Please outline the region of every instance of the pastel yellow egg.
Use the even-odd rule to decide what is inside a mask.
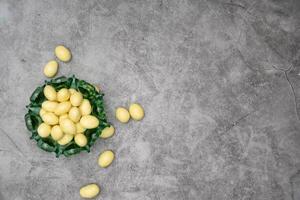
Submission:
[[[64,62],[67,62],[71,60],[71,53],[69,49],[61,45],[60,45],[56,47],[55,50],[55,54],[58,59]]]
[[[83,127],[82,126],[79,121],[77,124],[76,122],[76,129],[77,133],[84,133],[84,131],[87,130]]]
[[[129,114],[128,110],[122,107],[118,107],[116,110],[116,117],[119,121],[123,123],[127,123],[128,122],[130,118],[130,114]]]
[[[45,138],[49,136],[51,131],[51,126],[45,123],[41,123],[38,128],[37,131],[39,136],[43,138]]]
[[[39,112],[40,117],[41,116],[45,114],[46,113],[48,112],[42,108],[41,108]]]
[[[88,99],[83,99],[83,100],[79,108],[82,115],[82,116],[86,115],[90,115],[92,111],[92,108],[90,103]]]
[[[77,91],[73,88],[69,88],[69,91],[71,95],[75,93]]]
[[[42,107],[45,111],[50,112],[54,112],[58,104],[57,102],[51,101],[45,101],[42,103]]]
[[[64,115],[60,115],[59,118],[59,124],[61,124],[62,120],[68,118],[68,114],[62,114]]]
[[[72,107],[69,111],[69,117],[72,121],[76,123],[77,122],[79,121],[81,117],[81,113],[78,107]]]
[[[69,100],[70,96],[70,93],[68,89],[64,88],[60,89],[57,93],[57,99],[59,102],[63,102]]]
[[[97,196],[99,194],[100,190],[99,186],[95,184],[90,184],[83,186],[80,190],[80,196],[83,198],[93,198]]]
[[[77,135],[76,133],[74,140],[77,145],[81,147],[86,146],[87,142],[87,139],[85,135],[80,133],[78,133]]]
[[[107,151],[102,152],[99,157],[98,160],[98,165],[101,167],[105,168],[109,166],[112,162],[114,159],[114,155],[113,151],[109,150],[105,150]]]
[[[70,103],[71,101],[72,106],[78,106],[82,103],[83,97],[83,95],[79,92],[75,91],[71,96],[70,99]]]
[[[55,76],[57,74],[58,68],[58,64],[55,60],[51,60],[53,61],[50,61],[45,65],[44,70],[44,74],[45,76],[50,78]]]
[[[139,121],[139,120],[143,119],[144,115],[144,111],[142,107],[139,104],[135,103],[133,104],[131,104],[129,108],[129,112],[131,117],[135,120]]]
[[[63,132],[67,134],[75,135],[76,133],[76,127],[72,120],[71,120],[67,118],[65,119],[63,119],[60,124],[60,126]]]
[[[45,113],[45,114],[41,116],[43,121],[47,124],[51,125],[55,125],[58,124],[59,120],[58,122],[58,118],[54,113],[49,112]]]
[[[72,141],[72,140],[74,137],[74,135],[68,134],[64,134],[64,135],[61,139],[57,141],[59,143],[57,144],[64,145],[65,145]]]
[[[91,115],[85,115],[87,116],[83,116],[80,120],[80,124],[83,125],[81,126],[87,129],[91,129],[95,128],[99,125],[99,121],[95,116]]]
[[[111,124],[110,126],[103,129],[101,133],[100,137],[106,139],[104,138],[108,138],[114,135],[115,129]]]
[[[55,101],[56,99],[57,92],[56,92],[55,88],[49,85],[46,85],[44,88],[43,92],[45,97],[50,101]]]
[[[66,102],[62,102],[58,104],[54,112],[56,115],[62,115],[68,113],[71,108],[72,107],[70,102],[68,101],[64,101]]]
[[[52,139],[56,141],[61,139],[62,138],[64,134],[59,125],[56,125],[52,127],[51,132],[51,137],[54,138]]]

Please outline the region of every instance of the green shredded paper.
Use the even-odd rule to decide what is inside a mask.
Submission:
[[[48,152],[54,152],[58,158],[62,154],[67,157],[78,153],[82,151],[90,152],[91,147],[99,137],[103,129],[111,125],[107,121],[105,112],[104,108],[103,93],[96,91],[95,87],[86,81],[75,78],[74,76],[68,78],[63,76],[44,82],[46,83],[42,86],[37,87],[30,97],[30,104],[25,107],[29,110],[25,116],[25,121],[27,129],[32,133],[30,139],[36,140],[38,147]],[[49,135],[46,139],[39,136],[37,130],[39,126],[42,122],[39,112],[42,104],[46,99],[43,92],[45,85],[50,85],[54,87],[56,91],[57,91],[63,88],[73,88],[78,91],[82,93],[84,98],[89,100],[91,104],[92,108],[92,115],[98,118],[99,122],[99,126],[93,129],[87,129],[84,133],[87,138],[87,145],[83,147],[78,146],[73,140],[69,143],[65,145],[60,145],[54,140]]]

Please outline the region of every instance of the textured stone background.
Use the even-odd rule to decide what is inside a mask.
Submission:
[[[229,0],[135,1],[78,1],[32,1],[0,0],[0,200],[79,200],[79,187],[94,181],[102,187],[102,194],[96,199],[111,200],[196,200],[200,199],[241,200],[280,200],[300,200],[300,122],[297,114],[300,110],[300,67],[300,0],[252,0]],[[25,106],[32,91],[45,80],[41,70],[47,61],[54,58],[53,51],[56,45],[61,43],[72,49],[73,59],[70,64],[61,64],[59,75],[75,75],[90,82],[100,84],[106,95],[105,100],[109,119],[116,127],[116,134],[112,139],[98,141],[90,154],[84,153],[68,158],[56,159],[54,155],[41,151],[29,137],[24,124]],[[140,102],[146,110],[145,120],[124,125],[114,120],[114,111],[117,106],[126,106],[135,101]],[[97,164],[98,153],[108,148],[113,149],[118,157],[108,169],[100,169]]]

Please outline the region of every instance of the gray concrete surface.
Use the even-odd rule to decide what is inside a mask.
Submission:
[[[299,118],[300,78],[299,74],[300,40],[300,2],[296,0],[278,1],[215,0],[149,1],[60,1],[32,1],[0,0],[0,165],[0,200],[79,200],[79,188],[83,185],[92,182],[98,183],[103,190],[97,199],[108,200],[251,200],[300,200],[300,123]],[[59,75],[75,75],[92,83],[100,84],[105,94],[106,107],[109,120],[116,126],[116,136],[107,140],[99,140],[89,154],[85,153],[68,158],[57,158],[52,154],[41,151],[29,137],[23,119],[30,94],[45,78],[42,73],[43,67],[47,61],[54,58],[53,51],[57,44],[64,44],[72,50],[73,60],[68,64],[60,64]],[[144,106],[146,114],[144,121],[121,124],[113,118],[116,106],[127,106],[132,102],[139,102]],[[113,165],[106,169],[98,168],[97,161],[98,154],[105,149],[112,149],[117,153]]]

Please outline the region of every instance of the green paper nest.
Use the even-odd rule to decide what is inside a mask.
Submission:
[[[82,151],[90,152],[91,147],[99,137],[99,136],[104,128],[109,126],[109,123],[107,121],[105,112],[104,108],[103,93],[96,91],[95,87],[89,83],[83,80],[78,79],[74,76],[67,78],[63,76],[58,78],[47,81],[46,80],[44,85],[37,87],[30,97],[30,104],[25,107],[29,110],[25,116],[26,127],[31,133],[30,139],[36,140],[38,147],[48,152],[54,152],[58,158],[62,154],[67,157],[78,153]],[[42,138],[38,135],[37,130],[38,126],[43,122],[39,114],[40,108],[41,110],[41,105],[46,99],[44,95],[43,90],[46,85],[50,85],[54,87],[57,91],[63,88],[73,88],[79,91],[83,94],[83,97],[89,100],[91,104],[92,108],[92,115],[98,118],[100,123],[98,127],[93,129],[87,129],[84,133],[88,140],[87,145],[83,147],[79,147],[73,140],[69,143],[65,145],[60,145],[55,141],[50,136],[46,138]]]

